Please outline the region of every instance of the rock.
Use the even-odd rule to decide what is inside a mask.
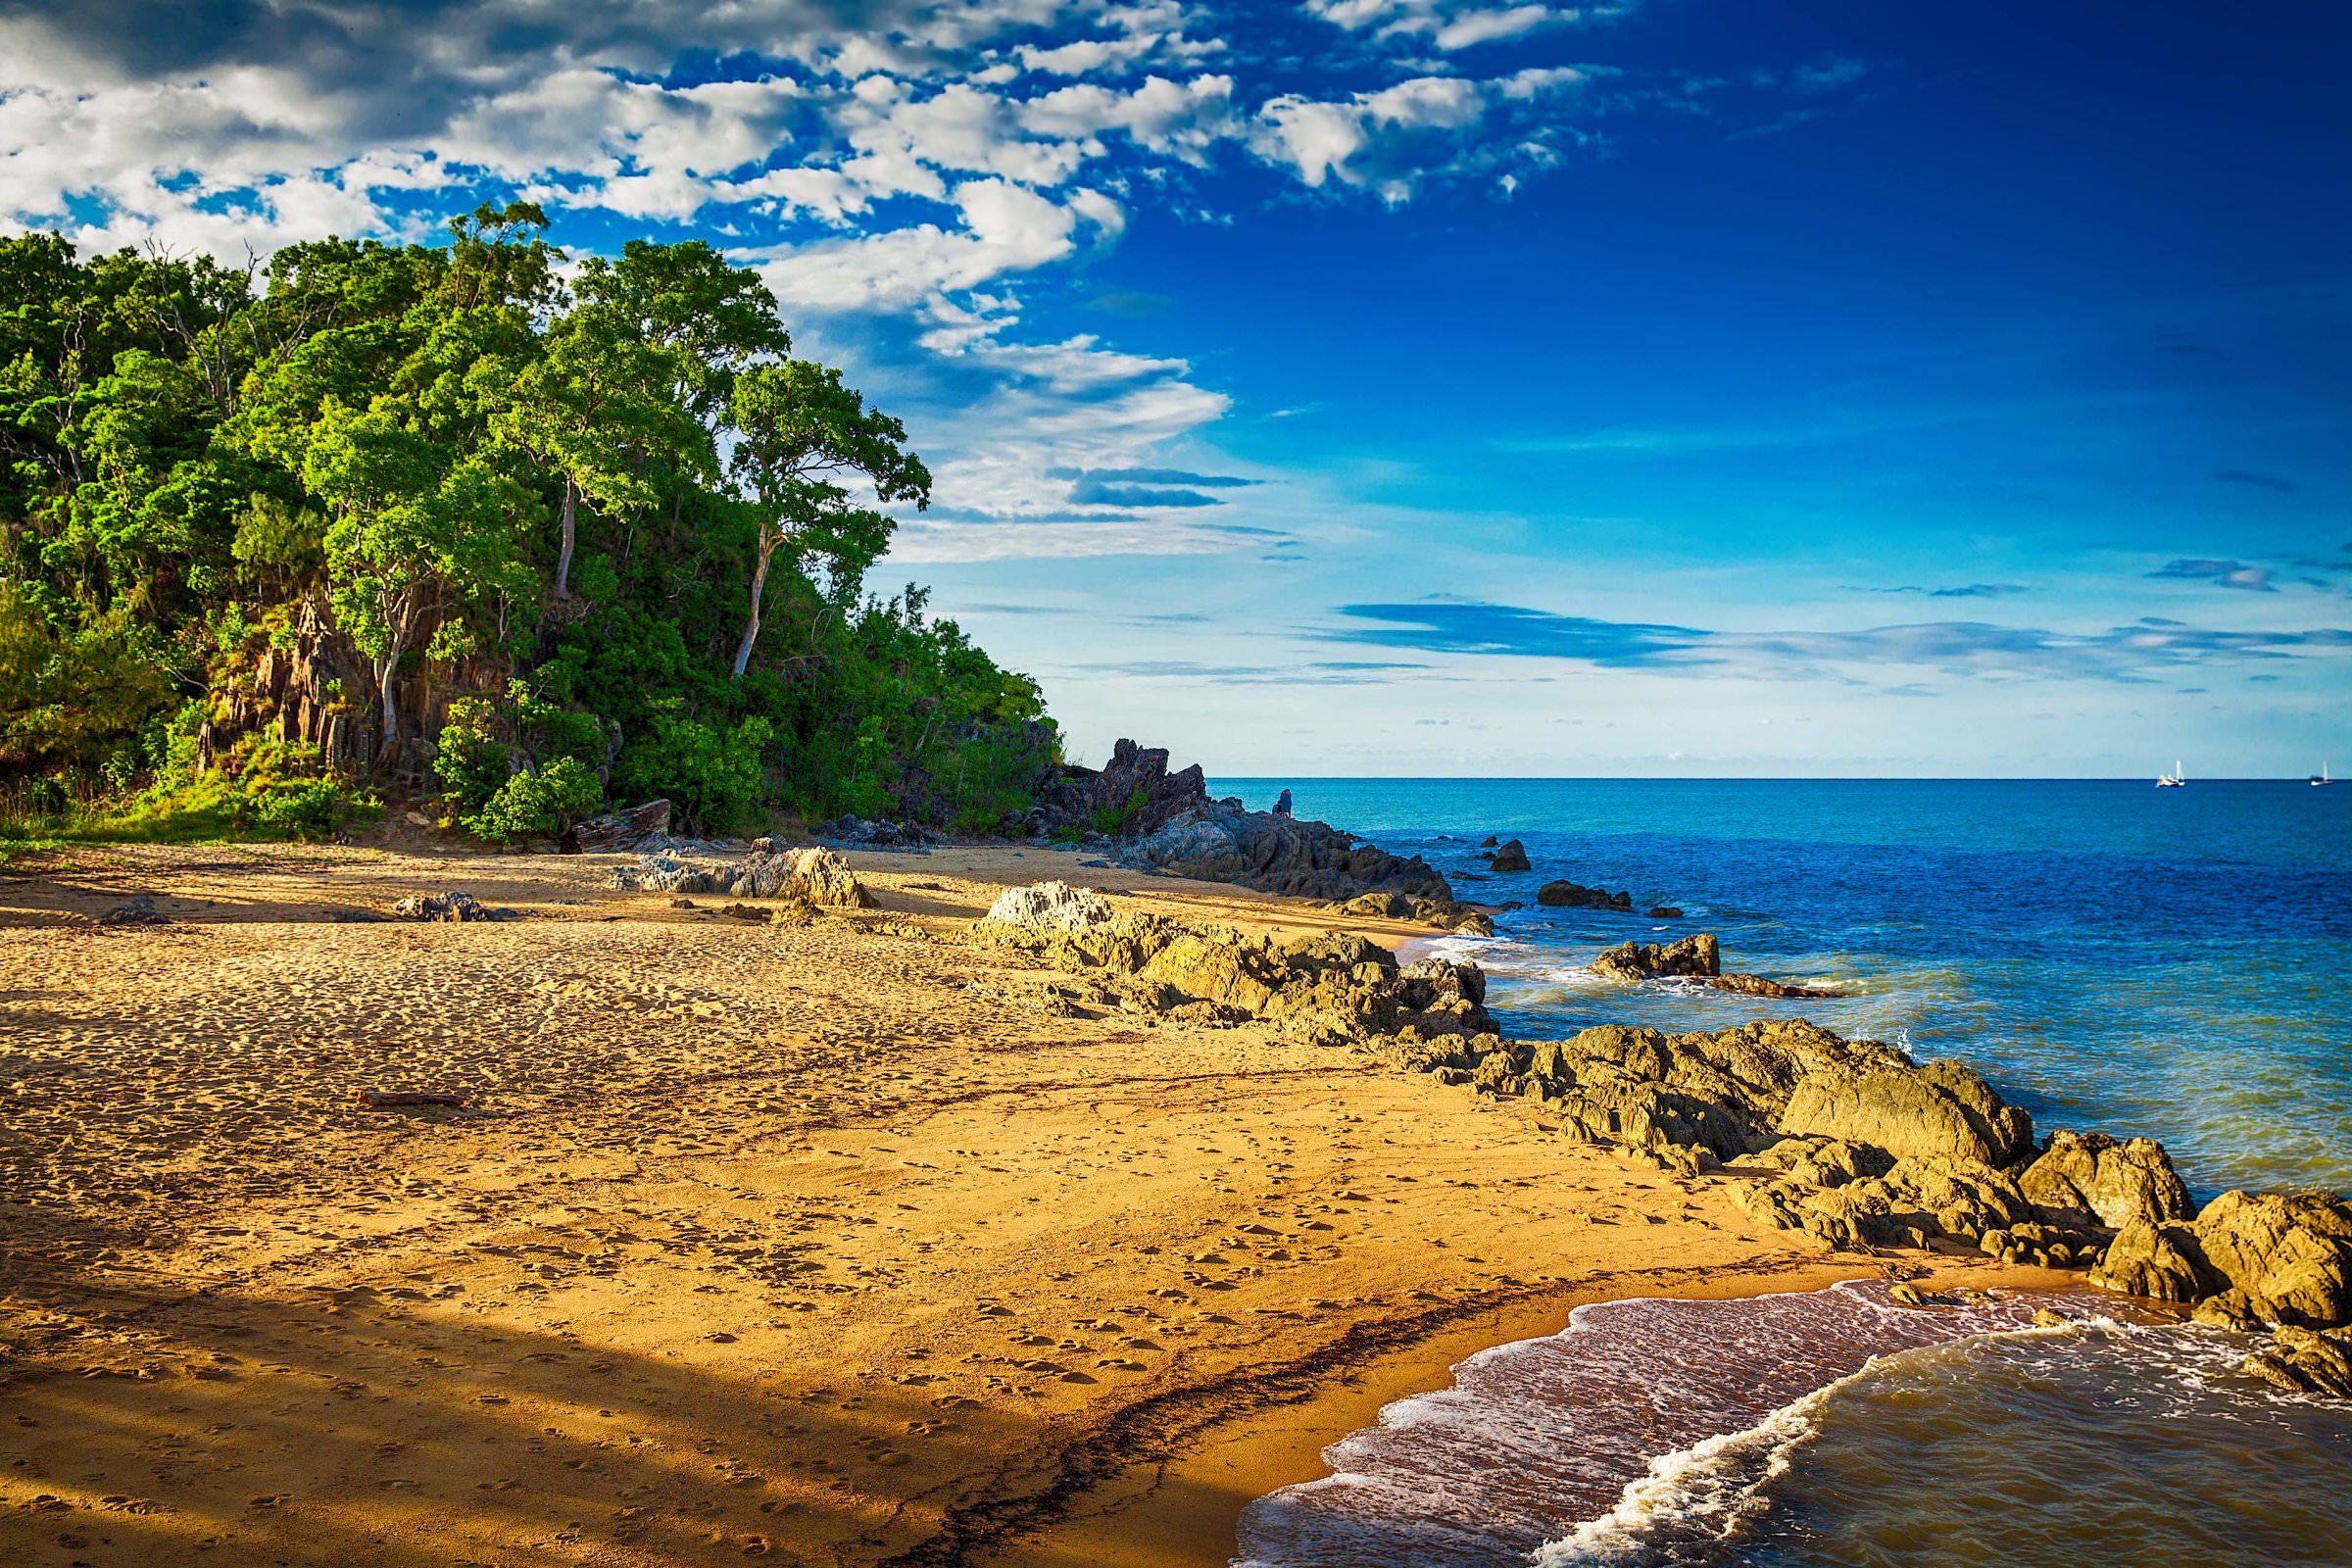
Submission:
[[[2213,1293],[2198,1265],[2198,1242],[2189,1225],[2139,1220],[2124,1227],[2110,1243],[2098,1266],[2090,1274],[2089,1283],[2102,1288],[2160,1300],[2187,1303]]]
[[[1533,869],[1521,841],[1514,839],[1501,844],[1489,858],[1491,870],[1496,873],[1509,873],[1526,872]]]
[[[1541,906],[1556,907],[1584,907],[1632,911],[1633,902],[1630,893],[1622,892],[1613,893],[1597,887],[1587,887],[1568,880],[1554,880],[1538,889],[1537,901]]]
[[[2119,1230],[2136,1221],[2163,1223],[2190,1218],[2194,1212],[2187,1191],[2160,1145],[2146,1137],[2121,1142],[2105,1134],[2058,1130],[2051,1135],[2043,1152],[2020,1176],[2020,1187],[2052,1223]]]
[[[1974,1070],[1957,1061],[1938,1061],[1917,1068],[1810,1074],[1795,1085],[1778,1118],[1776,1131],[1790,1134],[1814,1134],[1877,1146],[1900,1157],[1945,1155],[1996,1167],[2009,1165],[2031,1150],[2031,1123],[2023,1109],[2005,1104]]]
[[[2270,1345],[2245,1358],[2240,1369],[2287,1392],[2352,1400],[2352,1335],[2315,1331],[2293,1325],[2282,1325],[2274,1331]]]
[[[2032,1320],[2034,1327],[2051,1329],[2073,1327],[2076,1320],[2061,1312],[2046,1306],[2036,1308]]]
[[[1263,812],[1249,812],[1235,804],[1216,802],[1202,805],[1119,848],[1123,864],[1202,880],[1233,883],[1286,895],[1340,901],[1367,893],[1393,893],[1453,905],[1452,890],[1444,877],[1417,857],[1399,858],[1320,822]]]
[[[2257,1332],[2263,1327],[2242,1291],[2232,1289],[2206,1298],[2196,1303],[2191,1315],[2194,1320],[2212,1326],[2243,1332]]]
[[[871,906],[871,895],[837,852],[817,846],[772,851],[753,851],[741,863],[689,861],[667,853],[642,854],[635,867],[614,867],[611,884],[626,891],[679,894],[721,894],[736,898],[798,898],[817,906],[859,907]]]
[[[767,858],[753,855],[746,867],[754,868],[782,861],[783,873],[778,890],[821,907],[862,907],[872,906],[871,895],[839,854],[829,849],[812,847],[787,851]],[[765,878],[755,869],[755,876],[763,883]]]
[[[1654,919],[1679,919],[1684,917],[1684,910],[1678,906],[1651,906],[1646,912],[1646,917]]]
[[[1092,889],[1073,888],[1061,881],[1050,881],[1027,887],[1007,889],[990,906],[987,920],[1035,929],[1054,929],[1076,933],[1109,921],[1114,914],[1108,902]]]
[[[404,920],[436,922],[500,921],[523,918],[522,912],[514,909],[482,906],[470,893],[450,892],[441,894],[411,896],[398,901],[394,907],[394,917]]]
[[[1599,956],[1591,966],[1595,972],[1618,979],[1641,980],[1668,977],[1715,978],[1721,971],[1718,939],[1711,934],[1701,933],[1665,945],[1628,942]]]
[[[665,800],[656,800],[625,811],[597,816],[571,825],[559,839],[559,849],[564,853],[609,853],[655,836],[667,836],[671,805]]]
[[[95,921],[98,925],[115,927],[140,925],[147,926],[170,924],[171,920],[156,909],[154,896],[142,894],[110,908]]]
[[[1497,835],[1490,834],[1481,841],[1481,848],[1498,848],[1499,841]]]
[[[1933,1303],[1933,1298],[1908,1281],[1899,1281],[1889,1286],[1888,1298],[1896,1304],[1913,1307],[1927,1307]]]
[[[2311,1328],[2338,1328],[2352,1323],[2352,1204],[2339,1196],[2316,1193],[2252,1195],[2233,1190],[2215,1198],[2198,1215],[2192,1227],[2198,1257],[2216,1292],[2233,1289],[2243,1293],[2248,1310],[2261,1321]]]
[[[1281,943],[1220,926],[1191,927],[1152,913],[1095,913],[1081,897],[1068,924],[989,917],[971,927],[974,940],[1018,951],[1045,964],[1077,973],[1100,974],[1137,1010],[1212,1021],[1264,1020],[1308,1043],[1413,1048],[1451,1039],[1457,1046],[1419,1054],[1411,1064],[1421,1070],[1467,1065],[1471,1054],[1460,1043],[1494,1035],[1494,1023],[1483,1008],[1484,975],[1476,966],[1433,957],[1399,968],[1392,953],[1360,937],[1335,931]],[[1040,891],[1041,910],[1054,902]]]
[[[1777,1168],[1794,1180],[1824,1187],[1837,1187],[1866,1177],[1885,1176],[1896,1162],[1885,1151],[1840,1140],[1816,1137],[1777,1137],[1750,1155],[1753,1162]]]

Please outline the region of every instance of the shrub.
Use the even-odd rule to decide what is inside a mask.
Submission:
[[[673,815],[692,831],[713,833],[730,831],[745,822],[760,795],[762,754],[773,738],[773,728],[765,719],[754,715],[726,731],[671,710],[658,713],[653,720],[654,735],[623,754],[621,775],[631,794],[645,798],[665,797],[671,801]]]
[[[603,788],[594,774],[575,758],[562,756],[539,770],[516,773],[503,783],[479,811],[463,819],[466,829],[480,838],[510,841],[535,835],[559,834],[581,817],[593,814],[603,802]]]

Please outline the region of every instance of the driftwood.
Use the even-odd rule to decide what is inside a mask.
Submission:
[[[464,1098],[456,1094],[429,1092],[396,1092],[364,1090],[359,1094],[362,1104],[368,1108],[382,1109],[432,1106],[464,1106]]]
[[[564,833],[558,844],[563,853],[608,853],[621,849],[651,834],[667,833],[670,805],[665,799],[651,802],[626,811],[594,817],[574,824]]]

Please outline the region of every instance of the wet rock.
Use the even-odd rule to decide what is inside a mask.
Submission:
[[[1646,912],[1646,917],[1654,919],[1679,919],[1684,917],[1684,910],[1678,906],[1651,906]]]
[[[1515,839],[1503,843],[1488,857],[1491,870],[1496,873],[1520,873],[1532,870],[1532,864],[1521,842]]]
[[[2338,1399],[2352,1399],[2352,1335],[2316,1331],[2289,1324],[2275,1329],[2270,1345],[2246,1357],[2241,1370],[2285,1391]]]
[[[1635,905],[1629,892],[1613,892],[1597,887],[1589,887],[1567,880],[1556,880],[1545,884],[1538,890],[1537,901],[1542,906],[1555,907],[1581,907],[1631,911]]]
[[[2159,1300],[2187,1303],[2214,1293],[2208,1282],[2210,1276],[2199,1270],[2199,1244],[2189,1225],[2139,1220],[2121,1228],[2088,1279],[2093,1286]]]
[[[2234,1190],[2217,1197],[2198,1214],[2192,1228],[2201,1260],[2217,1291],[2234,1289],[2243,1293],[2249,1311],[2265,1322],[2330,1329],[2352,1324],[2352,1205],[2339,1196],[2316,1193],[2252,1195]]]
[[[1640,980],[1673,977],[1710,979],[1720,975],[1720,956],[1718,940],[1713,934],[1701,933],[1665,945],[1629,942],[1601,954],[1591,965],[1595,972],[1617,979]]]
[[[2136,1221],[2160,1223],[2189,1219],[2194,1212],[2187,1191],[2159,1143],[2142,1137],[2120,1142],[2104,1133],[2053,1132],[2042,1153],[2020,1176],[2020,1187],[2053,1223],[2121,1229]]]

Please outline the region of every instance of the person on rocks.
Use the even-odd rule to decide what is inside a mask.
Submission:
[[[1294,816],[1293,798],[1291,788],[1284,787],[1272,808],[1273,814],[1286,817]]]

